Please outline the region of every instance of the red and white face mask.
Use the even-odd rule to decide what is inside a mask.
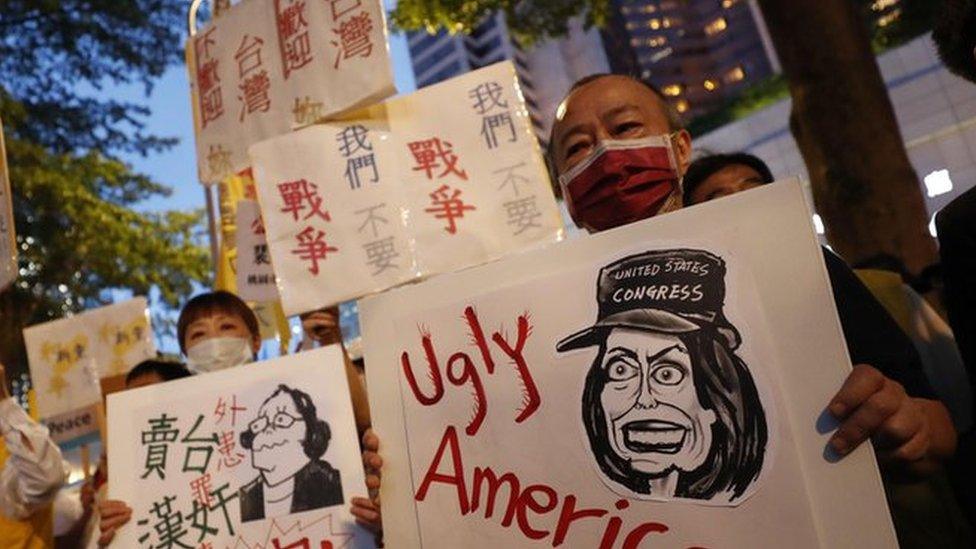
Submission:
[[[559,182],[570,213],[577,225],[593,232],[605,230],[654,216],[673,209],[680,204],[681,191],[679,171],[669,136],[664,135],[628,140],[605,140],[600,142],[587,158],[559,177]]]

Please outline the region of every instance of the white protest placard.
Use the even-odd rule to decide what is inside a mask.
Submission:
[[[356,548],[373,547],[373,536],[355,524],[349,510],[351,497],[367,495],[350,397],[340,347],[332,346],[287,357],[112,394],[108,398],[109,448],[109,498],[126,501],[133,509],[132,520],[119,530],[115,543],[122,547],[173,547]]]
[[[395,93],[388,49],[384,12],[381,0],[241,0],[188,40],[186,47],[194,110],[199,178],[205,183],[215,183],[248,167],[247,148],[253,143],[317,121],[321,118],[378,101]]]
[[[562,238],[562,224],[546,167],[523,100],[514,66],[510,61],[503,61],[385,103],[393,135],[396,160],[420,267],[425,274],[449,272],[499,258],[507,254]]]
[[[135,364],[154,356],[156,352],[149,321],[147,300],[141,296],[126,301],[90,310],[65,318],[29,327],[23,330],[32,378],[36,391],[40,418],[71,422],[64,414],[70,414],[100,402],[99,379],[124,374]]]
[[[12,206],[12,197],[6,159],[6,155],[2,121],[0,119],[0,291],[6,288],[17,278],[18,272],[17,250],[15,234],[15,225]]]
[[[236,268],[238,296],[247,301],[258,302],[276,301],[278,297],[274,270],[272,265],[259,203],[252,200],[242,200],[237,203],[236,220],[236,243],[237,255]]]
[[[388,102],[362,113],[366,118],[324,123],[260,143],[250,149],[255,179],[285,312],[291,315],[379,291],[422,276],[461,269],[561,238],[562,224],[537,142],[533,136],[511,62],[502,62]]]
[[[401,548],[438,547],[488,548],[539,545],[574,547],[712,547],[877,548],[897,546],[872,448],[866,443],[840,461],[826,459],[828,433],[817,429],[818,419],[851,368],[822,259],[798,181],[774,185],[373,296],[360,303],[373,427],[381,440],[384,533]]]
[[[290,315],[331,305],[390,287],[419,276],[410,236],[404,223],[396,171],[391,161],[384,164],[382,150],[389,146],[389,133],[376,121],[357,121],[349,124],[328,123],[318,125],[251,147],[256,187],[265,223],[266,236],[278,281],[278,288],[285,314]],[[348,138],[359,151],[350,153],[364,169],[353,167],[354,159],[346,160],[343,155],[343,139]]]

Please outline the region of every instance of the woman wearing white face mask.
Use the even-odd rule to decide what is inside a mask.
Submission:
[[[254,361],[261,344],[260,330],[257,318],[245,302],[235,295],[224,291],[217,291],[196,296],[188,302],[181,312],[177,325],[177,334],[181,350],[187,358],[188,369],[197,373],[207,373],[245,364]],[[131,508],[124,502],[116,500],[105,500],[99,506],[99,546],[107,546],[114,537],[116,530],[131,520]]]
[[[257,318],[245,302],[235,295],[224,290],[196,296],[187,303],[181,312],[177,325],[177,334],[181,350],[186,355],[188,368],[197,373],[207,373],[245,364],[254,361],[261,344],[260,330]],[[100,546],[107,546],[114,537],[117,529],[130,521],[132,510],[124,501],[106,500],[99,507]],[[367,398],[361,381],[352,369],[351,361],[346,364],[357,428],[361,434],[368,428],[370,421]],[[321,343],[334,343],[333,339],[323,336]]]
[[[181,312],[177,327],[177,333],[181,349],[186,356],[188,367],[198,373],[204,373],[252,362],[261,346],[260,332],[257,318],[245,302],[232,293],[219,291],[199,295],[190,300]]]

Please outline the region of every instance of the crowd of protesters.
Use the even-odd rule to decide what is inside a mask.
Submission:
[[[899,542],[905,547],[970,547],[976,485],[973,480],[973,382],[976,378],[976,295],[973,288],[976,248],[976,188],[946,207],[938,218],[947,320],[932,308],[897,261],[886,257],[853,268],[826,247],[822,252],[853,369],[834,397],[823,404],[840,422],[829,443],[837,454],[843,457],[863,443],[873,443]],[[577,81],[559,108],[546,151],[551,170],[575,223],[590,232],[598,232],[771,184],[773,175],[762,159],[740,152],[696,156],[691,138],[662,94],[654,86],[628,76],[600,74]],[[5,382],[0,389],[0,547],[53,547],[53,502],[67,475],[61,454],[42,426],[30,419],[9,395]],[[238,366],[254,361],[261,344],[257,319],[247,304],[233,294],[218,291],[191,298],[180,314],[176,333],[185,364],[155,360],[140,363],[126,377],[126,390]],[[383,464],[379,433],[373,433],[361,370],[346,356],[346,370],[370,494],[355,494],[349,499],[353,515],[382,541],[381,507],[378,495]],[[83,546],[91,538],[103,547],[112,543],[118,528],[130,521],[133,512],[126,502],[106,499],[107,467],[103,459],[96,473],[82,488],[83,514],[64,537],[66,546]],[[342,342],[335,308],[302,315],[306,337],[299,349]],[[655,330],[652,324],[637,329]],[[654,154],[664,148],[671,154]]]

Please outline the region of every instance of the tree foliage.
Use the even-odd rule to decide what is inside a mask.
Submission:
[[[543,38],[564,36],[567,32],[569,19],[579,16],[584,16],[586,24],[601,26],[606,23],[612,0],[483,0],[479,1],[463,0],[399,0],[391,18],[395,26],[404,30],[426,30],[431,33],[444,29],[452,33],[470,34],[486,16],[496,12],[502,12],[506,15],[510,34],[524,45],[530,45]]]
[[[106,91],[121,85],[141,85],[148,95],[153,83],[168,67],[181,62],[185,0],[0,0],[0,109],[5,131],[20,259],[20,279],[0,296],[0,361],[23,366],[22,327],[104,302],[110,289],[128,289],[141,294],[156,286],[163,300],[174,307],[192,290],[191,282],[205,280],[208,272],[208,253],[200,245],[202,212],[151,211],[153,200],[170,195],[170,188],[134,171],[120,159],[123,154],[153,154],[174,145],[175,139],[146,134],[143,121],[149,112],[143,104],[108,99]]]

